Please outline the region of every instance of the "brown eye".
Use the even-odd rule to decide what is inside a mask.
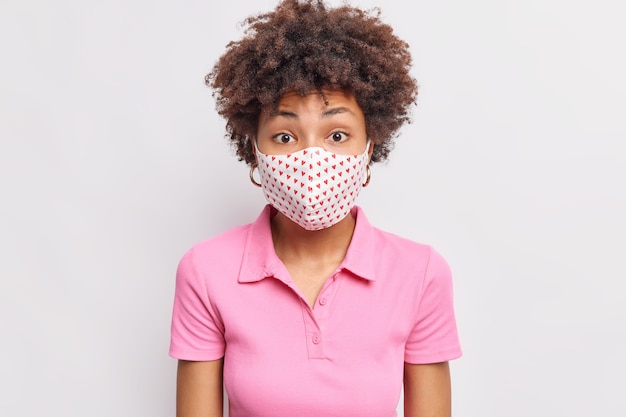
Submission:
[[[339,132],[333,132],[329,137],[331,141],[337,143],[342,142],[346,140],[348,136],[346,133],[337,131]]]
[[[292,135],[286,133],[282,133],[275,136],[275,141],[282,144],[288,144],[293,142],[294,141],[294,137],[293,139]]]

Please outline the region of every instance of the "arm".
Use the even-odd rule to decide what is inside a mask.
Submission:
[[[451,388],[449,366],[448,362],[432,364],[413,364],[405,363],[404,368],[404,417],[451,417]]]
[[[198,362],[178,360],[176,401],[176,417],[223,417],[223,358],[215,361]]]

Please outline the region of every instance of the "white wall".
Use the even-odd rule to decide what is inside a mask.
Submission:
[[[223,137],[223,122],[215,116],[210,91],[203,86],[203,77],[228,41],[242,35],[237,23],[249,14],[273,7],[273,0],[235,2],[116,0],[110,2],[9,0],[0,5],[0,182],[2,193],[0,247],[0,416],[173,416],[175,361],[167,356],[174,272],[178,259],[190,245],[224,229],[254,219],[265,200],[248,182],[246,166],[236,161]],[[620,1],[500,0],[413,2],[390,0],[381,3],[383,15],[412,46],[421,93],[413,124],[405,128],[389,163],[374,168],[372,183],[359,200],[371,221],[380,227],[435,246],[448,259],[454,271],[458,320],[465,356],[452,364],[455,416],[624,416],[626,312],[624,293],[626,236],[625,77],[626,4]],[[356,3],[368,7],[379,3],[369,0]]]

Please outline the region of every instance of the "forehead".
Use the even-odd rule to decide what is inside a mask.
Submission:
[[[320,91],[312,91],[306,94],[300,94],[296,92],[289,92],[281,96],[277,104],[272,108],[266,108],[264,112],[268,116],[272,116],[286,110],[298,112],[307,111],[316,111],[323,112],[329,109],[341,107],[356,113],[362,113],[355,97],[349,92],[341,90],[324,89]]]

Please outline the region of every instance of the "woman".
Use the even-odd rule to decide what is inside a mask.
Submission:
[[[370,180],[370,164],[386,159],[397,131],[408,119],[408,109],[416,100],[417,85],[409,73],[411,62],[408,48],[378,16],[352,7],[329,8],[319,1],[284,0],[271,12],[250,18],[244,39],[230,43],[206,80],[216,96],[218,112],[227,120],[227,131],[240,159],[250,165],[250,180],[261,188],[269,203],[254,223],[236,228],[192,247],[183,257],[178,267],[170,355],[178,359],[177,417],[222,416],[222,384],[228,393],[230,417],[394,416],[404,382],[404,416],[450,416],[450,381],[448,361],[461,356],[453,309],[451,276],[446,262],[433,249],[372,227],[355,202],[358,193]]]

